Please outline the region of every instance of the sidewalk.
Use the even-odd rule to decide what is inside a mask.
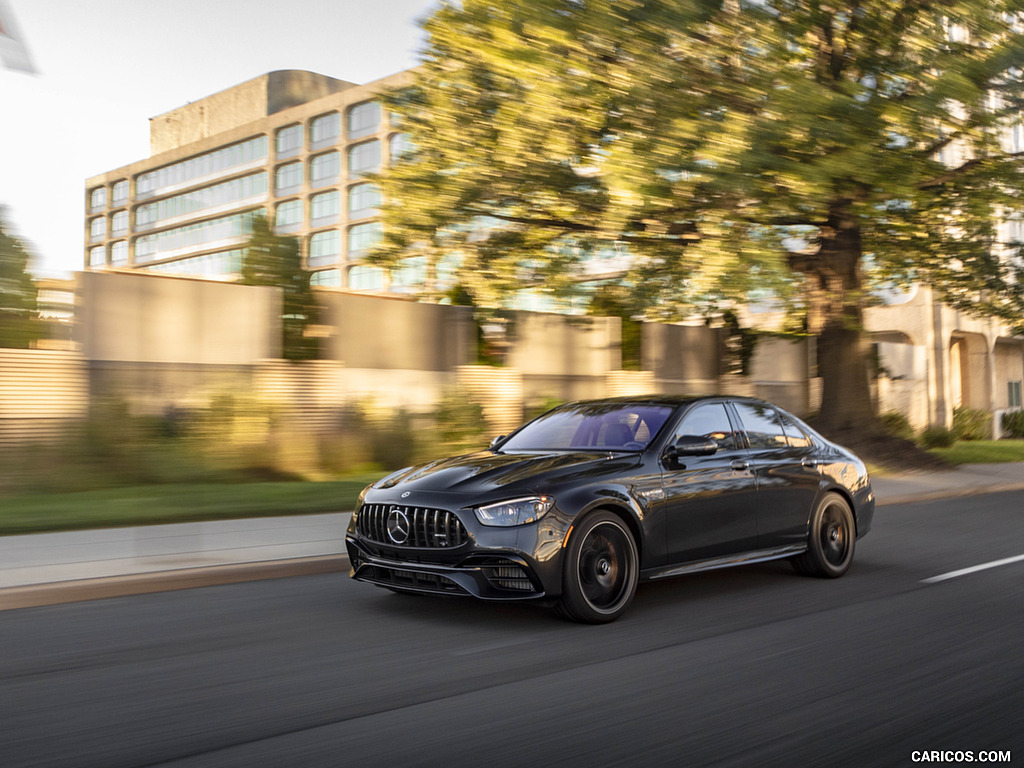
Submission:
[[[350,513],[250,519],[0,537],[0,610],[271,578],[344,571],[349,568],[343,540]],[[1024,463],[978,464],[940,472],[918,472],[872,478],[878,506],[1009,490],[1024,490]]]

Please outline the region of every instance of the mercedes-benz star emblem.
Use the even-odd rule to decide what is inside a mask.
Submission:
[[[392,508],[387,519],[387,528],[388,536],[393,543],[401,545],[407,542],[410,533],[411,527],[409,519],[405,513],[397,508]]]

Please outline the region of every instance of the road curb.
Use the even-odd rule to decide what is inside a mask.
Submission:
[[[0,611],[178,590],[269,579],[343,572],[350,568],[347,555],[330,555],[263,562],[198,567],[151,573],[67,581],[8,588],[0,590]]]
[[[1003,484],[993,487],[970,487],[952,488],[936,491],[926,491],[898,496],[876,497],[876,506],[886,506],[934,501],[940,500],[998,493],[1024,491],[1024,483],[1017,483],[1013,484]]]

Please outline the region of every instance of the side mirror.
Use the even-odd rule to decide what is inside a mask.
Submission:
[[[506,435],[499,435],[492,440],[489,447],[491,449],[495,448],[498,444],[506,438]]]
[[[682,457],[706,456],[715,454],[719,447],[716,441],[708,437],[693,435],[682,435],[672,444],[666,448],[664,455],[667,460],[676,460]]]

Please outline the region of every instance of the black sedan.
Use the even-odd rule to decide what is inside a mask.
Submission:
[[[620,617],[632,600],[639,581],[788,557],[800,573],[833,578],[843,575],[851,565],[856,540],[870,531],[875,499],[864,464],[848,450],[830,442],[794,416],[769,403],[748,398],[647,396],[572,403],[558,407],[495,441],[489,450],[400,470],[364,489],[346,535],[352,578],[402,592],[467,595],[486,600],[534,600],[553,605],[567,618],[595,624]]]

